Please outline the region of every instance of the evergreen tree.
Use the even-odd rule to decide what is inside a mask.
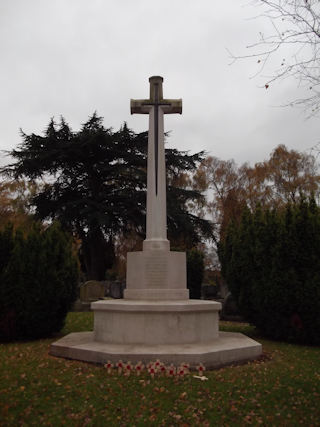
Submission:
[[[10,245],[10,250],[0,266],[0,340],[9,340],[45,337],[57,332],[62,328],[67,314],[75,300],[78,281],[78,264],[73,252],[70,238],[62,232],[59,226],[55,224],[44,230],[36,224],[31,231],[24,232],[20,229],[14,230],[10,227],[0,233],[0,249],[1,253]]]
[[[239,307],[247,319],[261,330],[268,337],[304,343],[319,344],[320,340],[319,330],[320,326],[320,262],[319,258],[320,246],[320,211],[313,198],[308,201],[302,198],[299,204],[287,205],[285,209],[269,210],[262,211],[259,207],[253,212],[246,210],[239,225],[229,226],[225,239],[219,244],[219,255],[222,267],[222,274],[236,299]]]

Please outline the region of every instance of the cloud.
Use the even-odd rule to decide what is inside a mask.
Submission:
[[[221,158],[234,158],[238,162],[263,160],[279,143],[285,143],[290,148],[307,149],[313,142],[317,142],[318,127],[316,119],[306,123],[298,111],[273,108],[295,94],[295,87],[287,82],[267,90],[258,89],[258,80],[250,79],[256,69],[256,60],[247,60],[231,65],[226,47],[238,54],[268,25],[266,21],[247,19],[255,12],[249,7],[242,7],[240,2],[223,2],[181,0],[156,2],[148,0],[111,0],[107,2],[103,0],[54,0],[2,0],[0,7],[0,52],[1,58],[0,79],[2,83],[0,108],[1,126],[0,134],[1,148],[12,149],[20,142],[19,131],[20,126],[27,132],[41,133],[51,118],[63,115],[75,130],[96,110],[105,118],[105,126],[117,129],[125,120],[134,131],[146,130],[148,122],[145,116],[131,116],[129,109],[130,98],[141,98],[149,96],[148,79],[151,75],[162,75],[164,79],[164,96],[183,99],[183,115],[166,117],[165,128],[172,131],[168,144],[183,150],[198,151],[204,149]]]

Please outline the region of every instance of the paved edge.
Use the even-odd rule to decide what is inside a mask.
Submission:
[[[140,361],[147,362],[158,359],[167,364],[172,363],[176,365],[183,362],[189,363],[191,367],[195,367],[200,362],[204,363],[207,368],[215,368],[227,365],[242,363],[259,358],[262,353],[262,345],[250,338],[240,333],[220,332],[218,339],[206,344],[162,345],[157,346],[131,345],[110,345],[106,343],[94,341],[94,332],[80,332],[78,333],[72,333],[51,344],[49,354],[53,356],[93,363],[104,364],[109,360],[115,362],[121,359],[125,361],[129,360],[134,363]]]

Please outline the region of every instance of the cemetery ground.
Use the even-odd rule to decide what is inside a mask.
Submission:
[[[231,366],[204,372],[207,379],[203,381],[193,377],[197,372],[192,372],[181,378],[157,376],[153,379],[146,371],[139,376],[132,374],[128,377],[118,374],[115,369],[110,375],[103,366],[56,358],[48,355],[49,346],[58,337],[35,341],[0,344],[0,426],[36,425],[69,426],[142,425],[233,425],[294,425],[313,426],[320,425],[320,347],[301,346],[262,339],[249,324],[220,322],[220,329],[245,333],[262,343],[264,353],[260,360],[237,366]],[[84,312],[68,314],[66,325],[60,335],[93,329],[93,313]]]

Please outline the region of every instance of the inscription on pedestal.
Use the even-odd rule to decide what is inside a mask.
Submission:
[[[162,256],[157,254],[155,255],[149,256],[146,258],[145,269],[145,277],[148,288],[162,288],[167,286],[168,274],[168,261],[167,256]]]

